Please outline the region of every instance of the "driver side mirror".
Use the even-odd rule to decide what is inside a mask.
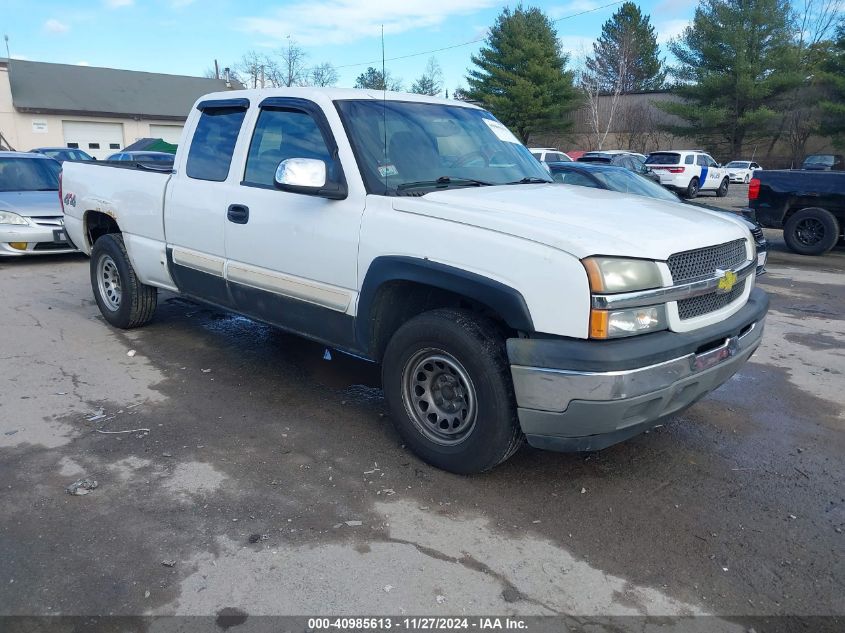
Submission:
[[[345,199],[348,193],[345,183],[330,181],[327,174],[327,167],[325,162],[317,159],[299,158],[290,158],[280,162],[275,173],[274,180],[276,187],[284,191],[306,195],[310,195],[332,199]]]

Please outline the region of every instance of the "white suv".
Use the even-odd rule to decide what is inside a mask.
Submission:
[[[660,177],[660,184],[679,193],[688,198],[693,198],[701,191],[715,191],[718,197],[727,196],[730,179],[727,170],[723,168],[708,154],[700,150],[670,150],[654,152],[647,157],[646,164]]]
[[[554,148],[529,148],[529,150],[536,159],[542,163],[567,162],[572,162],[572,158],[566,153]]]

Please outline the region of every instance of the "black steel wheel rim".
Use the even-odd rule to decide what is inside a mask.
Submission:
[[[814,246],[821,242],[824,237],[825,232],[824,225],[818,220],[814,218],[806,218],[797,222],[795,233],[797,241],[805,246]]]

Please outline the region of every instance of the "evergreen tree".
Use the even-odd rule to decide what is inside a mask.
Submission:
[[[498,17],[478,55],[471,56],[475,68],[468,70],[465,98],[482,104],[527,143],[532,132],[562,130],[572,125],[564,119],[564,115],[578,105],[578,97],[573,85],[573,75],[565,68],[568,58],[562,51],[551,22],[541,10],[534,8],[524,9],[520,6],[513,10],[506,7]]]
[[[754,136],[765,136],[778,113],[769,105],[796,84],[789,0],[700,0],[691,25],[668,47],[680,63],[671,70],[677,81],[675,91],[684,101],[658,104],[666,111],[678,116],[687,123],[673,128],[674,133],[695,138],[703,142],[722,143],[721,149],[735,159],[741,155],[743,142]]]
[[[402,90],[402,81],[392,77],[389,71],[383,72],[373,67],[368,67],[366,71],[357,77],[354,87],[360,89],[386,90],[397,91]]]
[[[822,123],[822,132],[834,136],[834,141],[838,147],[845,147],[845,19],[839,25],[833,50],[824,68],[823,81],[828,90],[828,98],[822,101],[821,105],[824,116]]]
[[[656,32],[650,21],[650,16],[642,14],[639,7],[632,2],[625,2],[603,26],[601,36],[593,45],[593,55],[586,60],[587,70],[595,76],[602,91],[628,93],[632,92],[657,90],[663,87],[667,73],[659,54]]]

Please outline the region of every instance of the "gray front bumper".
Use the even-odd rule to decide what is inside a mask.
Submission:
[[[572,370],[512,364],[511,368],[521,427],[531,445],[540,448],[563,451],[583,451],[598,450],[624,440],[658,424],[661,420],[686,408],[725,382],[743,365],[759,346],[763,333],[765,317],[764,313],[743,326],[741,330],[724,338],[720,344],[698,353],[692,352],[646,366],[609,371]]]

